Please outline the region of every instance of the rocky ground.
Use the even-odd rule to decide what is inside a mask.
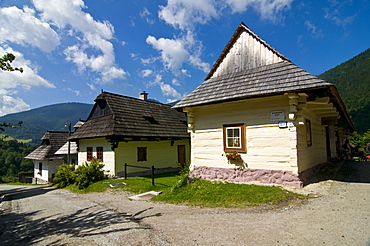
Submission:
[[[293,191],[308,194],[310,198],[303,202],[296,202],[242,209],[217,209],[199,208],[141,201],[131,201],[127,198],[130,194],[113,189],[103,193],[75,194],[65,190],[58,190],[46,187],[0,185],[0,193],[8,194],[2,204],[2,213],[0,219],[0,245],[370,245],[370,162],[346,162],[341,167],[333,165],[315,178],[303,189]]]

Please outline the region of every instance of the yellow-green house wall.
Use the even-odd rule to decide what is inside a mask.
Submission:
[[[186,161],[189,165],[190,159],[190,147],[188,139],[180,140],[174,140],[171,146],[171,140],[149,141],[137,141],[119,142],[118,147],[113,150],[111,148],[111,144],[104,138],[98,138],[96,139],[80,139],[79,143],[78,164],[80,165],[87,161],[87,155],[86,151],[87,147],[93,147],[93,156],[96,156],[96,147],[103,147],[103,164],[105,165],[104,169],[107,174],[114,176],[123,176],[124,164],[149,167],[153,166],[156,168],[166,168],[170,167],[174,168],[178,168],[178,145],[185,145]],[[147,161],[137,161],[137,147],[147,147]],[[129,167],[128,169],[128,173],[139,172],[146,171],[144,169]]]
[[[178,168],[178,145],[185,145],[186,159],[188,164],[190,160],[190,149],[189,140],[187,139],[185,140],[173,140],[173,143],[171,147],[171,140],[151,141],[131,141],[127,143],[123,142],[120,142],[118,147],[115,151],[116,155],[116,173],[119,174],[124,171],[124,164],[139,166],[144,166],[149,167],[153,166],[156,168]],[[137,147],[147,147],[147,161],[137,161]],[[128,167],[128,173],[137,172],[142,172],[146,170],[132,167]]]

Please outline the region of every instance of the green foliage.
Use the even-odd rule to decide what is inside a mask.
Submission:
[[[363,134],[362,135],[357,132],[352,133],[350,137],[351,141],[351,143],[357,146],[362,145],[364,147],[366,147],[368,142],[369,144],[370,142],[370,129]]]
[[[12,53],[8,53],[1,57],[0,58],[0,69],[4,71],[21,71],[19,72],[23,73],[23,68],[12,67],[11,64],[15,59],[16,58]]]
[[[189,177],[190,168],[189,165],[184,165],[178,164],[180,170],[178,178],[179,178],[178,182],[173,186],[172,191],[173,192],[174,192],[178,189],[187,185],[188,184],[193,182],[193,179]]]
[[[93,158],[90,163],[85,162],[84,164],[79,166],[75,169],[74,165],[69,165],[65,164],[58,166],[58,171],[54,177],[53,182],[57,188],[63,188],[71,185],[75,185],[81,190],[86,188],[90,185],[101,180],[105,179],[104,171],[103,170],[104,164],[100,163],[97,159]]]
[[[369,123],[370,121],[370,116],[369,112],[370,108],[370,98],[368,94],[370,90],[370,48],[355,57],[333,68],[318,76],[319,77],[333,84],[338,88],[339,92],[356,127],[358,132],[361,134],[367,131],[370,127]]]
[[[53,182],[56,186],[56,188],[62,188],[66,187],[75,183],[75,175],[74,173],[75,169],[74,165],[63,164],[59,166],[58,167],[58,171],[55,175],[53,179]]]
[[[122,191],[126,191],[137,194],[152,191],[160,191],[163,193],[151,199],[153,201],[204,207],[228,207],[241,208],[249,206],[254,206],[260,204],[276,204],[280,202],[285,202],[300,199],[305,199],[306,197],[302,195],[295,194],[277,187],[239,184],[216,182],[212,182],[204,180],[195,179],[190,183],[175,190],[172,189],[178,182],[181,175],[173,173],[168,174],[159,174],[155,175],[155,185],[151,185],[151,177],[135,177],[124,180],[120,179],[107,179],[94,183],[84,190],[80,190],[73,186],[67,187],[72,191],[80,193],[95,192],[102,192],[107,189],[113,189],[117,192]],[[113,188],[109,188],[109,184],[120,183],[123,182],[127,184]]]
[[[100,163],[96,158],[93,158],[90,163],[90,164],[86,163],[77,167],[75,171],[75,182],[77,186],[79,189],[83,189],[87,187],[91,184],[98,181],[103,180],[105,177],[103,169],[104,165],[104,164]]]
[[[305,197],[289,192],[278,187],[263,186],[216,182],[212,182],[199,179],[173,192],[164,192],[159,196],[153,198],[152,200],[178,204],[183,204],[202,207],[217,207],[238,208],[250,206],[255,206],[259,204],[275,204],[279,202],[303,198]]]
[[[38,146],[22,143],[20,143],[14,140],[7,141],[1,142],[0,155],[0,178],[1,178],[0,182],[11,182],[18,181],[18,176],[20,172],[32,171],[34,166],[32,161],[28,159],[24,159],[24,157],[34,150]]]

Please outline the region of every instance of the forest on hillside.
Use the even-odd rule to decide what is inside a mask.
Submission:
[[[20,172],[25,172],[33,170],[33,162],[28,159],[23,158],[30,153],[39,146],[29,144],[21,143],[15,140],[10,140],[8,141],[2,141],[0,144],[1,145],[0,152],[0,183],[5,182],[18,182],[18,176]]]
[[[370,128],[370,95],[368,95],[370,92],[370,49],[368,49],[351,59],[333,68],[318,76],[318,77],[327,81],[335,85],[338,89],[341,97],[344,102],[349,113],[356,127],[358,133],[363,134]]]

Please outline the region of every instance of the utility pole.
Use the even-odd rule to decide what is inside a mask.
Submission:
[[[68,126],[68,141],[67,139],[68,143],[68,153],[67,160],[68,164],[67,162],[68,165],[71,164],[70,161],[70,148],[71,148],[70,144],[70,140],[69,138],[71,134],[71,124],[69,121]]]

